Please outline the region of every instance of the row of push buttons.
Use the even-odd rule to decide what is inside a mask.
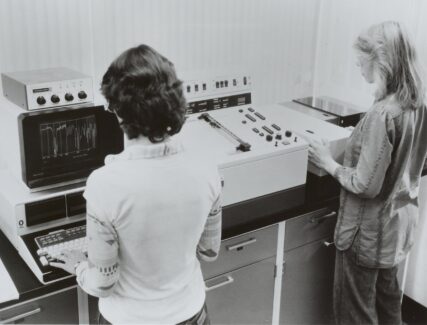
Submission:
[[[199,91],[199,86],[200,85],[196,84],[194,86],[194,91],[197,92]],[[189,85],[187,85],[186,89],[187,93],[190,93],[191,91],[191,86]],[[203,91],[207,90],[206,89],[206,83],[203,83],[202,86]]]

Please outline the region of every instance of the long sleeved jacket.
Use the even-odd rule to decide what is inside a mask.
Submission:
[[[346,148],[343,165],[335,169],[334,176],[342,186],[339,215],[335,232],[335,242],[338,249],[343,250],[348,249],[353,243],[359,264],[369,267],[385,268],[394,266],[404,259],[413,243],[414,233],[418,218],[418,194],[420,177],[427,151],[427,122],[426,107],[415,109],[402,107],[391,95],[380,101],[376,102],[354,129]]]

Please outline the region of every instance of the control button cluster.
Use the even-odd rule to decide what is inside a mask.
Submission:
[[[270,125],[265,125],[261,126],[261,130],[255,127],[252,128],[252,131],[262,137],[266,134],[265,138],[267,142],[273,142],[276,148],[279,144],[288,145],[292,142],[297,142],[297,137],[292,138],[294,134],[289,130],[284,130],[284,135],[281,133],[282,129],[279,125],[273,123]],[[247,124],[249,120],[254,123],[258,121],[266,121],[266,117],[260,113],[255,111],[252,107],[248,107],[246,112],[244,109],[239,109],[238,112],[244,114],[244,118],[245,117],[242,121],[243,124]]]
[[[61,101],[61,97],[55,94],[54,94],[50,97],[50,101],[55,104],[62,102]],[[70,102],[74,101],[75,98],[73,94],[68,92],[64,96],[65,103],[66,102]],[[40,105],[44,105],[47,103],[47,99],[43,96],[38,96],[36,99],[37,104]],[[81,100],[82,100],[86,99],[88,95],[87,94],[86,92],[82,90],[77,93],[77,97]]]

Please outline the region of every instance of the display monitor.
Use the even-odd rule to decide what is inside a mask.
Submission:
[[[25,113],[20,115],[19,119],[21,150],[22,175],[24,181],[30,189],[62,185],[62,184],[73,183],[85,180],[92,171],[102,166],[106,155],[120,153],[123,149],[123,133],[114,114],[105,110],[103,106],[88,106],[76,108],[61,108]]]

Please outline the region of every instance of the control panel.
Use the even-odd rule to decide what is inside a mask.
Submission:
[[[236,74],[234,75],[220,75],[212,77],[199,77],[197,76],[184,81],[183,87],[187,100],[191,101],[198,98],[214,97],[219,94],[223,95],[229,92],[236,92],[243,93],[246,89],[249,93],[251,90],[251,77],[247,74]]]
[[[69,223],[85,217],[86,207],[86,202],[83,196],[83,191],[78,191],[59,195],[22,204],[18,204],[16,207],[16,220],[18,233],[22,235],[38,229],[43,229],[47,223],[54,224]]]
[[[29,110],[41,109],[69,105],[89,102],[93,102],[93,85],[92,78],[81,73],[65,68],[52,68],[48,69],[15,72],[9,73],[2,73],[2,80],[4,96],[22,108]]]
[[[293,133],[292,137],[294,138],[298,137],[307,140],[327,141],[331,153],[335,161],[342,163],[344,152],[347,141],[351,133],[349,130],[305,114],[288,107],[289,103],[282,103],[284,104],[271,105],[260,108],[261,113],[271,118],[279,125],[286,124]],[[328,174],[322,169],[310,163],[308,165],[308,170],[312,173],[318,176],[324,176]]]
[[[286,147],[291,147],[294,145],[300,145],[299,137],[292,130],[290,125],[282,120],[272,119],[268,113],[264,112],[260,109],[256,109],[253,105],[246,105],[239,107],[220,111],[210,112],[205,112],[198,115],[197,119],[206,122],[206,127],[213,129],[219,134],[221,133],[235,147],[236,151],[245,152],[254,151],[259,152],[268,150],[269,151]]]
[[[28,266],[42,283],[48,283],[69,277],[70,274],[49,265],[63,249],[81,249],[84,253],[86,244],[84,240],[86,217],[86,202],[83,196],[84,187],[69,186],[58,189],[49,189],[35,193],[31,193],[23,189],[19,183],[8,170],[1,170],[0,175],[0,224],[0,228],[19,253]]]
[[[239,74],[226,75],[218,75],[213,77],[195,76],[191,76],[184,82],[183,87],[184,93],[188,103],[187,108],[187,114],[197,113],[249,104],[252,102],[251,93],[252,84],[250,75],[246,74]]]
[[[306,181],[308,145],[304,139],[294,133],[291,124],[285,121],[280,121],[259,107],[249,104],[190,115],[179,134],[187,154],[194,154],[194,162],[200,157],[217,163],[220,172],[224,180],[223,195],[223,206],[240,203],[266,195],[301,187]]]
[[[288,128],[291,126],[287,126],[275,120],[273,120],[264,112],[257,110],[251,106],[245,108],[241,108],[238,110],[242,125],[245,126],[247,131],[252,132],[260,138],[263,142],[267,142],[268,145],[273,147],[288,146],[293,142],[298,142],[298,137]]]

